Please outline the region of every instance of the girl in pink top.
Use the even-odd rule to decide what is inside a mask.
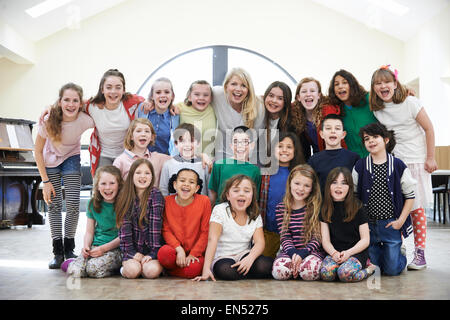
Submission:
[[[49,207],[49,218],[53,248],[54,258],[49,264],[50,269],[59,268],[64,259],[77,257],[72,253],[75,246],[74,240],[79,216],[80,190],[81,177],[80,172],[80,151],[81,145],[80,141],[82,133],[86,130],[94,127],[94,122],[91,117],[81,111],[83,91],[81,87],[73,83],[69,83],[60,88],[58,101],[52,106],[48,116],[40,126],[35,143],[35,158],[42,181],[44,185],[43,192],[44,200]],[[62,206],[62,194],[61,179],[64,184],[66,207],[66,216],[64,224],[64,243],[63,243],[62,220],[61,210]]]

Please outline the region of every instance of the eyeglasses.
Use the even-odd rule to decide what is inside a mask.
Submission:
[[[241,145],[248,146],[250,142],[249,140],[240,140],[234,139],[233,141],[233,145]]]

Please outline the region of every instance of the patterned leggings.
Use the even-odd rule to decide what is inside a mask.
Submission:
[[[74,239],[77,227],[79,215],[80,197],[80,187],[81,179],[80,174],[67,174],[62,176],[62,178],[64,185],[66,212],[64,224],[64,237]],[[61,174],[59,173],[48,173],[48,177],[52,184],[56,194],[52,199],[52,202],[49,206],[49,220],[52,240],[63,239],[62,214],[62,197]]]
[[[85,258],[80,254],[69,266],[67,270],[67,274],[73,277],[81,277],[102,278],[110,276],[117,274],[122,264],[122,254],[119,248],[117,248],[107,252],[102,256],[95,258]],[[92,249],[96,247],[93,245]]]
[[[410,214],[412,219],[414,238],[414,243],[416,248],[426,249],[425,248],[426,241],[427,225],[427,219],[425,214],[425,210],[423,208],[419,208],[409,213]]]
[[[362,269],[362,265],[358,259],[354,257],[351,257],[346,261],[340,265],[334,261],[329,254],[323,261],[322,265],[320,269],[320,276],[322,280],[329,281],[334,281],[337,275],[341,282],[355,282],[362,281],[370,275],[367,271],[367,269]]]
[[[309,255],[301,262],[298,268],[298,273],[301,279],[306,280],[318,280],[320,277],[320,268],[322,261],[320,258],[313,255]],[[275,260],[273,264],[272,271],[272,275],[274,279],[279,280],[287,280],[293,278],[293,272],[291,266],[293,261],[286,255],[282,255]]]

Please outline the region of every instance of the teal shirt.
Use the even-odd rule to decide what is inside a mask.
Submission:
[[[344,115],[343,120],[344,128],[347,133],[345,141],[349,150],[355,152],[362,158],[366,157],[369,153],[366,149],[359,136],[359,132],[360,128],[371,123],[378,122],[373,113],[370,109],[369,100],[369,95],[368,92],[366,96],[359,106],[344,106]]]
[[[261,179],[260,169],[255,165],[248,162],[244,162],[229,158],[219,160],[214,163],[208,186],[209,189],[217,192],[216,204],[221,203],[221,195],[226,183],[226,180],[237,174],[243,174],[248,176],[255,182],[256,186],[257,198],[260,189]]]
[[[89,206],[86,214],[88,218],[95,220],[95,225],[94,238],[92,244],[94,246],[100,246],[104,244],[108,243],[118,237],[118,229],[116,226],[116,214],[114,208],[114,204],[102,202],[102,209],[100,213],[96,213],[92,205]]]

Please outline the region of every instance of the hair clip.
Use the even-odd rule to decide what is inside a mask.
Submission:
[[[380,69],[387,70],[391,71],[394,75],[396,81],[398,81],[398,71],[397,69],[393,69],[390,64],[386,65],[382,65],[380,68]]]

